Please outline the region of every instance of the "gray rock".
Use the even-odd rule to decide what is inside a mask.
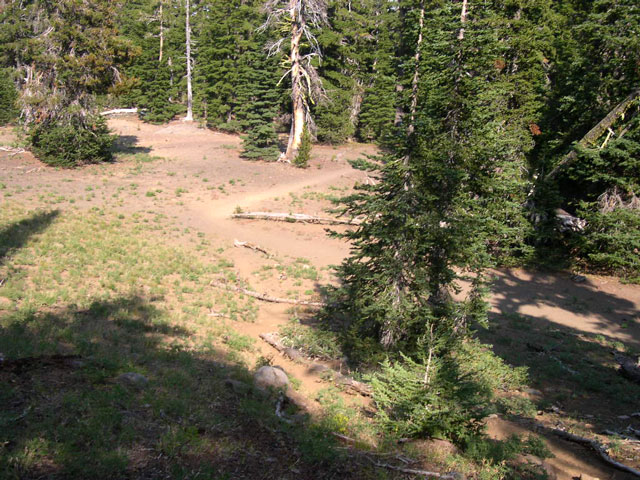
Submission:
[[[143,388],[148,384],[149,380],[144,376],[138,373],[134,372],[127,372],[122,374],[117,377],[116,381],[124,385],[131,386],[139,388]]]
[[[577,275],[574,275],[570,278],[576,283],[582,283],[586,282],[587,278],[586,276],[575,274]]]
[[[289,384],[289,380],[285,372],[281,369],[277,367],[267,366],[263,366],[254,374],[254,381],[257,387],[264,390],[273,389],[286,389]]]

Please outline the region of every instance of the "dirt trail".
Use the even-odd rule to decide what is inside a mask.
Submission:
[[[366,180],[366,174],[351,168],[347,161],[374,152],[374,147],[356,144],[338,148],[320,146],[315,148],[310,168],[303,171],[284,164],[242,161],[238,155],[240,138],[175,122],[167,126],[146,125],[130,117],[110,120],[111,127],[122,136],[127,152],[155,155],[169,160],[131,166],[131,162],[65,172],[43,167],[30,156],[3,156],[0,171],[3,180],[14,188],[13,198],[37,205],[28,189],[53,186],[57,195],[74,196],[74,207],[92,208],[98,205],[122,212],[151,211],[166,215],[182,228],[196,229],[212,240],[212,245],[226,247],[225,256],[232,260],[239,278],[249,281],[253,289],[284,297],[294,284],[290,279],[259,276],[259,269],[303,257],[320,272],[318,281],[305,280],[301,289],[314,290],[318,283],[332,281],[326,266],[339,263],[349,252],[349,245],[343,241],[327,237],[323,226],[229,219],[235,208],[321,214],[327,206],[326,196],[352,187],[355,182]],[[547,328],[561,327],[572,331],[599,334],[640,347],[640,288],[606,277],[589,276],[585,283],[575,283],[565,275],[551,275],[513,270],[495,271],[492,305],[493,315],[514,314],[530,318]],[[276,330],[290,319],[289,305],[260,304],[256,322],[236,322],[235,328],[256,339],[256,356],[274,357],[275,362],[301,381],[301,392],[311,397],[328,385],[303,367],[278,356],[273,349],[258,338],[260,333]],[[584,449],[559,440],[552,440],[550,446],[557,457],[553,462],[562,480],[586,473],[601,478],[630,478],[603,465]],[[275,254],[277,260],[244,248],[232,248],[235,239],[259,244]],[[499,438],[517,428],[502,422],[489,428],[494,437]],[[143,195],[123,194],[133,190],[134,186]],[[10,138],[5,131],[0,141]],[[57,208],[70,208],[65,203]]]

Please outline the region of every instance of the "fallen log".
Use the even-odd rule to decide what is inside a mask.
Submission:
[[[114,109],[101,112],[100,115],[107,116],[111,115],[126,114],[130,114],[137,113],[139,109],[135,108],[123,108],[121,109]]]
[[[354,219],[350,220],[345,220],[333,218],[313,216],[311,215],[299,213],[287,213],[265,212],[248,212],[244,213],[238,213],[232,214],[231,218],[240,219],[260,220],[281,221],[299,223],[304,223],[330,225],[358,225],[362,223],[358,220]]]
[[[325,368],[318,369],[316,364],[306,359],[304,355],[299,350],[283,345],[277,333],[261,333],[260,337],[279,352],[296,362],[310,366],[312,370],[325,372],[332,377],[335,384],[347,391],[351,391],[364,396],[371,396],[372,390],[370,386],[366,384],[344,375],[328,367],[321,365]]]
[[[568,432],[564,430],[556,429],[549,429],[552,433],[566,440],[586,446],[590,448],[596,452],[604,462],[617,469],[631,474],[640,478],[640,471],[616,461],[611,458],[603,447],[595,440],[585,438]]]
[[[272,303],[282,303],[286,304],[310,306],[321,307],[327,305],[323,302],[315,302],[275,297],[250,290],[241,287],[233,286],[219,282],[211,282],[210,285],[216,288],[219,288],[238,293],[241,293],[256,299]]]

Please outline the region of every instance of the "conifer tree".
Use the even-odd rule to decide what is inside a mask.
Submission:
[[[17,107],[16,103],[18,95],[15,86],[13,78],[13,72],[9,69],[0,69],[0,125],[4,125],[11,122],[17,118]]]
[[[46,161],[67,166],[83,162],[91,162],[109,159],[111,155],[109,148],[111,139],[103,119],[96,116],[96,96],[104,93],[122,78],[116,66],[127,58],[131,51],[128,44],[119,37],[114,22],[117,3],[100,0],[66,0],[58,2],[33,1],[25,7],[21,2],[12,2],[7,7],[29,27],[28,35],[18,40],[12,51],[14,63],[22,80],[19,102],[21,118],[30,129],[30,138],[34,151]]]

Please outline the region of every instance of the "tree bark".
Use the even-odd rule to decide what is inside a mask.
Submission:
[[[466,22],[467,16],[467,12],[468,0],[463,0],[462,9],[460,20],[462,25],[459,32],[458,37],[459,40],[463,40],[465,31],[464,25]]]
[[[164,36],[163,13],[163,2],[162,0],[160,1],[159,16],[160,22],[160,26],[159,41],[160,39],[159,52],[158,63],[161,64],[163,58]]]
[[[418,99],[419,69],[420,57],[421,53],[420,51],[423,40],[424,19],[425,13],[424,1],[422,1],[420,5],[419,20],[419,30],[414,59],[415,64],[414,67],[414,73],[412,81],[411,106],[410,109],[410,123],[408,130],[409,135],[413,134],[415,128],[414,124],[415,120],[415,115],[417,107]]]
[[[301,143],[305,122],[304,91],[300,61],[300,43],[303,35],[304,21],[300,11],[296,8],[299,0],[290,0],[289,7],[291,19],[291,47],[290,58],[291,68],[292,96],[292,120],[290,134],[285,155],[285,159],[291,162],[296,156]]]
[[[184,121],[189,122],[193,121],[193,106],[192,108],[193,100],[192,87],[191,42],[190,15],[190,0],[186,0],[186,18],[185,22],[186,42],[186,51],[187,73],[187,113],[183,120]]]

